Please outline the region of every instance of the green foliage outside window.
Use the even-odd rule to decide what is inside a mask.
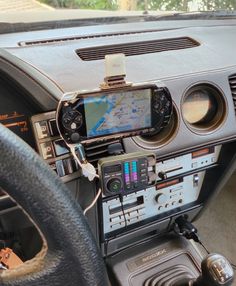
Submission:
[[[69,8],[73,9],[74,8],[85,9],[89,9],[108,10],[118,10],[117,1],[95,0],[41,0],[41,2],[43,2],[54,7],[59,8]]]
[[[40,0],[43,2],[54,7],[59,8],[70,8],[87,9],[108,10],[119,10],[119,0],[113,0],[109,1],[105,0]],[[145,10],[145,7],[148,7],[148,10],[164,10],[169,11],[173,10],[178,11],[188,11],[188,4],[194,1],[192,0],[146,0],[148,1],[140,0],[132,0],[137,2],[137,10]],[[200,10],[218,10],[223,9],[236,10],[236,0],[201,0],[199,6]]]

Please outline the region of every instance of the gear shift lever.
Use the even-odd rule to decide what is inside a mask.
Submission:
[[[221,255],[217,254],[210,254],[202,261],[201,265],[202,271],[202,275],[196,280],[191,284],[194,286],[218,286],[223,285],[228,286],[232,285],[234,274],[233,270],[230,264],[226,258]]]
[[[174,286],[231,286],[233,282],[234,276],[233,268],[231,266],[227,259],[221,255],[217,254],[210,254],[202,261],[201,265],[202,273],[197,279],[180,279],[176,284],[175,282]]]
[[[186,279],[180,280],[174,285],[177,286],[217,286],[223,285],[228,286],[232,285],[234,277],[234,273],[233,269],[231,265],[226,258],[221,255],[212,253],[205,257],[201,264],[202,275],[195,280],[190,280]],[[199,238],[197,230],[185,217],[181,216],[175,220],[176,224],[175,232],[187,238],[188,239],[192,239],[196,242],[202,245],[203,248],[208,252],[207,250]]]

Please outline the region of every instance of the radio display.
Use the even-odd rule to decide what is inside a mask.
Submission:
[[[132,130],[137,130],[151,127],[152,123],[151,110],[151,102],[152,90],[150,88],[146,89],[115,92],[107,94],[99,94],[98,96],[92,97],[84,98],[84,109],[86,121],[87,137],[90,138],[117,133],[120,133]]]

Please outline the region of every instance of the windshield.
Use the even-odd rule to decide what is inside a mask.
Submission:
[[[113,0],[109,1],[105,0],[37,0],[0,0],[0,11],[9,11],[30,10],[35,9],[39,10],[66,9],[81,9],[104,10],[114,11],[119,10],[129,11],[131,10],[136,11],[140,10],[145,11],[206,11],[212,10],[227,9],[234,10],[236,7],[236,0]]]
[[[188,19],[191,19],[191,14],[195,16],[196,12],[204,14],[214,11],[220,12],[222,14],[214,14],[215,17],[224,16],[233,16],[236,8],[236,0],[113,0],[109,1],[105,0],[0,0],[0,23],[9,23],[42,22],[60,20],[85,19],[113,17],[147,16],[153,16],[161,18],[161,17],[186,14],[188,11]]]

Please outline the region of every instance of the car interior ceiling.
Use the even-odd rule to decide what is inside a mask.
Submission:
[[[95,244],[112,286],[121,285],[146,286],[233,285],[234,271],[236,264],[236,194],[234,190],[236,185],[235,165],[236,159],[236,61],[235,53],[236,39],[236,20],[182,20],[174,21],[152,19],[138,22],[134,19],[127,22],[94,23],[88,26],[43,29],[38,31],[18,31],[0,35],[0,123],[14,133],[40,155],[32,160],[32,176],[38,162],[45,161],[50,174],[44,183],[59,179],[65,187],[58,187],[58,197],[65,190],[72,206],[79,209],[85,219],[81,225],[86,225]],[[2,185],[5,181],[0,177],[0,269],[0,285],[24,285],[24,275],[14,281],[4,276],[4,271],[11,270],[1,256],[1,249],[12,249],[22,262],[30,261],[42,250],[44,239],[40,229],[22,209],[15,198],[10,197]],[[41,205],[36,203],[32,206],[40,216]],[[72,228],[73,222],[64,217],[63,223]],[[51,205],[51,216],[55,209],[53,199],[47,205]],[[83,266],[78,266],[78,276],[85,270]],[[30,192],[34,193],[38,188],[35,182]],[[78,228],[78,243],[82,236]],[[37,285],[36,281],[32,275],[32,285]],[[61,285],[52,283],[48,277],[48,285]],[[58,233],[62,227],[58,220]],[[56,199],[57,190],[53,190],[53,195]],[[49,255],[52,248],[49,240]],[[55,222],[60,217],[55,214]],[[91,261],[95,268],[97,262]],[[46,214],[42,207],[42,215]]]

